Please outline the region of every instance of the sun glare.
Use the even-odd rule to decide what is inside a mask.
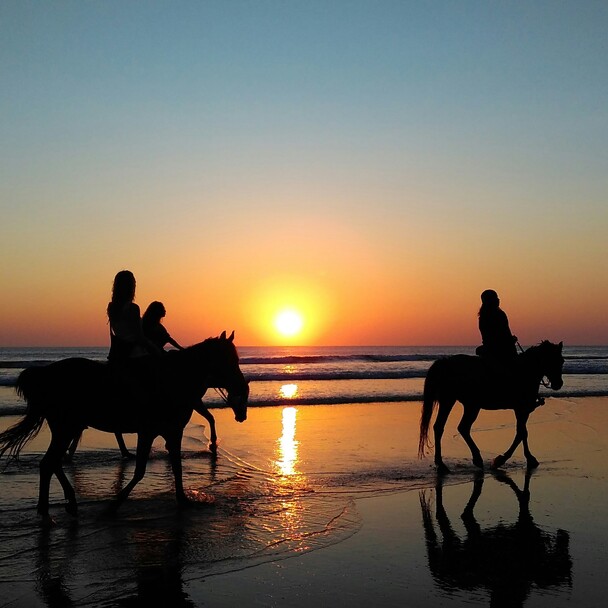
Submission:
[[[301,314],[294,310],[284,310],[277,315],[275,319],[275,327],[282,336],[287,337],[292,337],[300,333],[304,324]]]
[[[322,338],[327,329],[329,317],[333,310],[332,303],[322,288],[309,282],[305,279],[291,277],[287,279],[279,277],[273,277],[260,285],[248,300],[249,304],[248,314],[257,321],[251,327],[257,335],[255,339],[259,344],[307,346]]]

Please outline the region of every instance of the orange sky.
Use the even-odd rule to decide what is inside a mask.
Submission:
[[[477,344],[479,293],[496,288],[522,345],[549,339],[574,344],[608,344],[608,283],[606,279],[608,94],[604,27],[608,12],[601,4],[553,6],[549,14],[538,3],[527,7],[439,2],[431,12],[424,3],[359,3],[346,13],[338,2],[316,6],[277,4],[270,13],[253,3],[180,3],[180,9],[149,10],[147,6],[89,1],[70,14],[47,3],[33,11],[17,2],[1,8],[0,31],[4,155],[0,168],[0,345],[107,345],[105,309],[116,271],[131,269],[138,279],[137,301],[143,310],[151,300],[163,300],[168,312],[165,325],[185,345],[234,328],[239,345],[280,344],[370,345]],[[304,323],[301,334],[288,339],[276,334],[272,318],[286,306],[301,311]]]

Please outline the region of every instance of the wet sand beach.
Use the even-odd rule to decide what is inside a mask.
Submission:
[[[58,525],[49,530],[41,528],[36,515],[37,465],[47,437],[39,436],[18,464],[7,467],[1,477],[0,606],[306,606],[313,604],[343,606],[559,606],[601,607],[608,589],[603,567],[608,528],[606,467],[608,398],[566,399],[552,398],[530,418],[530,448],[542,464],[528,477],[520,449],[500,473],[477,473],[470,462],[468,449],[457,433],[458,410],[449,421],[444,438],[444,458],[454,473],[440,481],[435,474],[431,459],[416,459],[419,403],[394,403],[301,407],[250,408],[248,421],[239,426],[227,410],[214,410],[221,442],[217,461],[206,450],[201,420],[195,418],[187,428],[184,444],[184,481],[195,506],[179,511],[173,500],[171,474],[161,439],[156,441],[146,477],[114,518],[106,514],[113,492],[131,476],[133,463],[121,461],[112,436],[87,430],[73,463],[65,466],[79,496],[79,518],[75,521],[63,511],[58,484],[52,484],[52,513]],[[510,444],[514,432],[512,412],[482,412],[472,431],[487,464]]]

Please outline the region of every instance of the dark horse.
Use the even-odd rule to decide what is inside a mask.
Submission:
[[[193,410],[202,416],[208,422],[209,426],[210,441],[208,446],[210,451],[213,455],[217,455],[218,445],[218,439],[216,430],[215,419],[213,415],[205,405],[200,400],[196,403],[193,403]],[[71,462],[82,437],[82,433],[81,433],[73,439],[65,456],[66,462]],[[176,351],[171,350],[166,354],[171,357]],[[127,451],[127,456],[123,455],[123,458],[131,458],[131,454]],[[204,392],[201,397],[201,400],[204,396]],[[223,397],[223,394],[219,394]]]
[[[233,408],[237,422],[246,421],[249,386],[240,369],[238,355],[233,342],[234,332],[229,338],[224,331],[219,338],[209,338],[203,342],[163,357],[145,357],[134,359],[129,368],[118,370],[107,364],[80,358],[65,359],[40,368],[26,368],[17,379],[16,390],[27,402],[26,414],[17,424],[0,434],[0,457],[6,452],[16,457],[27,442],[37,435],[46,419],[51,432],[51,443],[40,463],[40,482],[38,512],[49,523],[49,491],[51,476],[55,474],[63,489],[68,513],[77,514],[76,494],[62,468],[62,458],[71,442],[87,427],[109,432],[138,433],[134,478],[117,494],[116,507],[126,499],[133,488],[144,476],[149,453],[154,439],[160,435],[165,439],[175,480],[176,497],[179,503],[188,502],[182,484],[181,450],[183,430],[205,391],[211,386],[227,390],[226,402]]]
[[[538,391],[542,379],[547,376],[552,390],[558,390],[563,386],[562,371],[564,360],[562,356],[563,343],[555,344],[545,340],[538,345],[531,347],[517,357],[512,371],[500,370],[496,364],[481,357],[465,355],[455,355],[437,360],[430,367],[425,380],[423,402],[420,425],[419,458],[423,457],[429,445],[428,431],[435,404],[439,405],[437,417],[433,427],[435,443],[435,462],[441,475],[450,472],[442,460],[441,439],[447,419],[456,401],[462,402],[464,412],[457,429],[471,450],[474,465],[484,469],[481,454],[469,432],[481,409],[513,409],[516,417],[516,433],[513,443],[504,454],[496,457],[492,466],[499,467],[511,457],[518,445],[522,442],[528,468],[537,467],[539,463],[529,450],[528,443],[527,421],[530,414],[539,403]]]

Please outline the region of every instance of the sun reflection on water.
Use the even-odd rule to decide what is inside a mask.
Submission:
[[[279,392],[281,396],[286,399],[290,399],[296,397],[298,394],[298,384],[285,384],[280,387]]]
[[[280,519],[281,525],[275,543],[295,543],[293,550],[297,552],[304,551],[309,548],[307,541],[302,535],[303,515],[304,506],[299,495],[305,485],[305,478],[298,469],[299,454],[298,453],[299,443],[295,438],[296,434],[297,408],[292,406],[282,408],[282,434],[277,440],[277,457],[275,465],[279,475],[276,479],[276,486],[275,491],[280,500]],[[289,394],[293,389],[293,394],[297,394],[297,385],[286,385],[282,387]]]
[[[293,407],[285,407],[282,411],[282,434],[278,441],[278,459],[275,461],[281,475],[290,476],[297,474],[296,466],[298,459],[298,448],[299,442],[295,439],[297,412],[297,408]]]

